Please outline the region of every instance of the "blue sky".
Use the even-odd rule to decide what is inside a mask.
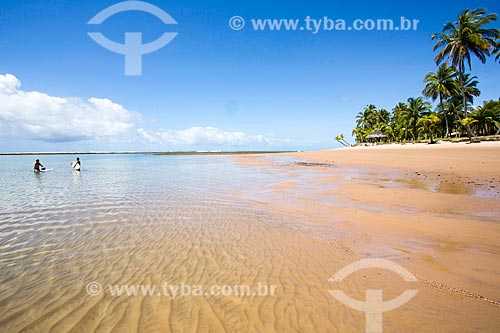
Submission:
[[[356,113],[371,103],[390,110],[397,102],[421,95],[423,77],[427,72],[435,70],[432,34],[440,31],[445,22],[454,20],[462,9],[483,7],[492,12],[500,12],[500,4],[497,0],[467,1],[334,1],[197,1],[154,0],[148,1],[169,13],[179,24],[167,26],[150,14],[135,11],[117,14],[98,26],[86,25],[95,14],[120,1],[17,0],[0,2],[0,74],[17,97],[0,106],[0,151],[132,150],[229,150],[324,149],[338,146],[333,139],[339,133],[351,134]],[[406,32],[370,31],[321,31],[315,34],[309,31],[252,31],[249,19],[270,18],[302,19],[308,16],[318,19],[327,16],[333,19],[401,18],[420,19],[419,30]],[[178,32],[178,36],[161,50],[143,57],[142,76],[124,76],[124,56],[105,50],[88,37],[87,32],[101,32],[109,39],[122,43],[126,32],[142,32],[144,41],[152,41],[165,32]],[[499,98],[500,64],[490,59],[486,65],[473,62],[473,74],[479,78],[482,95],[475,103]],[[245,18],[248,24],[240,31],[231,30],[227,21],[236,14]],[[500,27],[498,20],[493,26]]]

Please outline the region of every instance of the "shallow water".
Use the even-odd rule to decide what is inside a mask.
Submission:
[[[82,157],[82,173],[73,172],[69,165],[71,156],[40,156],[41,162],[54,171],[38,174],[32,172],[33,156],[0,156],[0,321],[0,332],[94,332],[103,332],[270,331],[324,330],[332,324],[328,309],[334,301],[326,293],[331,269],[309,259],[332,257],[337,248],[325,239],[318,239],[318,233],[290,217],[270,214],[239,202],[234,194],[241,190],[249,191],[260,188],[263,183],[280,181],[281,175],[239,167],[228,157],[202,156],[91,155]],[[240,297],[219,295],[174,297],[167,295],[112,296],[108,285],[151,285],[160,288],[166,283],[173,285],[201,285],[204,289],[216,285],[247,285],[253,289],[260,284],[277,288],[275,295],[264,297]],[[89,292],[89,283],[97,283],[102,289],[95,295]],[[308,307],[313,301],[317,305],[314,310]]]
[[[360,255],[343,245],[344,240],[365,243],[367,238],[335,227],[338,219],[332,212],[343,207],[341,198],[335,193],[338,185],[352,180],[355,173],[344,170],[335,180],[330,177],[338,171],[288,165],[280,159],[257,166],[245,166],[226,156],[86,155],[82,157],[82,173],[74,173],[69,166],[70,156],[41,156],[42,163],[53,171],[37,175],[32,170],[33,156],[0,156],[0,311],[0,332],[361,332],[365,330],[365,314],[339,303],[328,292],[333,289],[341,289],[354,298],[363,300],[367,289],[384,289],[384,299],[391,299],[415,285],[407,285],[391,272],[377,269],[359,272],[342,282],[328,282],[335,272],[359,259]],[[446,293],[421,288],[415,300],[384,317],[384,330],[391,332],[459,332],[465,327],[471,332],[496,332],[498,325],[495,315],[497,310],[486,303],[467,305],[468,316],[463,315],[464,301],[458,302]],[[277,203],[293,204],[300,210],[297,214],[276,208]],[[352,204],[354,208],[373,211],[362,202]]]

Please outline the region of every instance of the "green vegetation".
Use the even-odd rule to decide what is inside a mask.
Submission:
[[[345,147],[349,147],[350,145],[345,139],[345,135],[343,134],[339,134],[341,135],[336,136],[336,140]]]
[[[442,32],[433,35],[431,40],[435,40],[434,51],[438,51],[434,61],[438,67],[436,71],[427,74],[424,79],[424,86],[421,97],[410,98],[405,102],[398,103],[390,113],[371,104],[356,116],[356,126],[352,132],[358,143],[368,142],[375,134],[385,142],[401,142],[427,140],[434,144],[434,138],[456,136],[466,133],[472,143],[472,136],[481,136],[498,135],[500,131],[500,101],[485,101],[482,106],[472,108],[474,98],[480,95],[477,77],[465,72],[472,70],[471,59],[476,58],[483,64],[491,55],[495,61],[500,61],[500,29],[486,27],[492,22],[497,20],[497,15],[487,13],[484,9],[464,10],[454,22],[449,22],[444,25]],[[435,109],[425,98],[438,103]],[[337,140],[342,143],[338,136]]]

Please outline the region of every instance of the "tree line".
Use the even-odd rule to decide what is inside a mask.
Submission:
[[[472,69],[471,61],[474,57],[484,64],[489,57],[500,62],[500,29],[486,27],[492,22],[497,20],[497,14],[489,13],[483,9],[467,10],[461,12],[456,21],[446,23],[441,32],[433,35],[432,40],[436,41],[433,49],[438,52],[434,59],[438,69],[425,75],[422,96],[409,98],[407,101],[398,103],[390,112],[385,109],[379,109],[372,103],[356,115],[356,127],[351,131],[357,142],[366,142],[371,133],[382,133],[386,142],[402,142],[422,140],[429,140],[432,144],[435,138],[444,138],[466,134],[471,142],[474,136],[500,135],[500,100],[484,101],[481,106],[473,107],[474,98],[480,96],[478,85],[478,78],[470,73]],[[429,101],[439,101],[435,108]],[[339,139],[345,137],[341,135],[336,139],[343,144]]]

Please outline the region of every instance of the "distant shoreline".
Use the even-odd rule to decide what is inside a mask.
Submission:
[[[0,153],[0,156],[31,156],[35,155],[39,156],[50,155],[236,155],[259,154],[268,154],[289,153],[293,153],[297,151],[219,151],[188,151],[186,152],[21,152],[5,153],[7,152]]]

